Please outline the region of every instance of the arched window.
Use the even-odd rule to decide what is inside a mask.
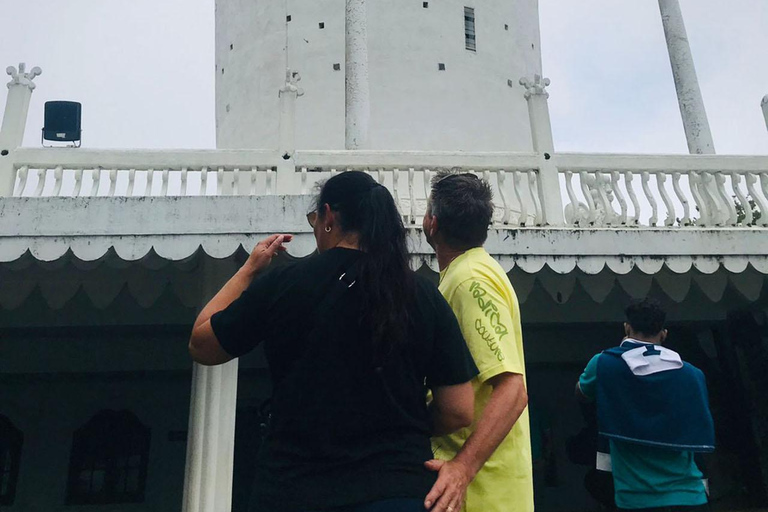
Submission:
[[[19,473],[21,451],[23,440],[23,433],[15,427],[7,417],[0,415],[0,505],[10,506],[14,502]]]
[[[98,413],[87,423],[75,432],[72,445],[67,492],[67,504],[96,504],[139,503],[144,501],[150,439],[150,429],[144,426],[134,414],[128,411],[105,410]]]

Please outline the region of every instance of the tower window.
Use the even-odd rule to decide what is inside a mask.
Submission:
[[[319,28],[322,29],[326,28],[325,27],[325,23],[324,22],[320,22],[319,24]]]
[[[233,44],[230,44],[230,50],[233,50],[233,46],[234,48]]]
[[[439,71],[445,71],[446,68],[444,63],[439,63],[438,66]]]
[[[429,3],[425,1],[424,3],[423,1],[423,8],[425,8],[425,9],[429,7]]]
[[[472,51],[476,51],[476,43],[475,20],[475,12],[474,8],[468,7],[464,7],[465,33],[465,49]]]
[[[76,431],[73,437],[67,491],[67,504],[99,504],[140,503],[144,501],[150,439],[150,430],[142,424],[134,414],[128,411],[116,411],[106,410],[98,413],[85,425]]]
[[[340,71],[340,63],[334,63],[333,66],[333,70],[336,71]]]
[[[292,18],[292,16],[291,15],[287,15],[286,18],[286,22],[291,22]]]
[[[509,30],[509,26],[510,25],[506,24],[505,23],[504,28],[507,32]]]
[[[9,506],[13,504],[15,497],[19,471],[21,451],[23,440],[23,433],[15,427],[7,417],[0,415],[0,505]]]

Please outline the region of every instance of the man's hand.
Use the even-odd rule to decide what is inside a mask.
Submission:
[[[275,234],[259,242],[252,251],[245,265],[250,273],[254,275],[262,271],[269,266],[273,257],[280,251],[285,251],[284,243],[289,243],[292,239],[292,235],[286,234]]]
[[[472,480],[473,476],[468,468],[456,460],[448,461],[434,459],[424,463],[427,469],[438,472],[438,479],[427,496],[424,503],[426,509],[435,512],[459,512],[464,503],[467,489]]]

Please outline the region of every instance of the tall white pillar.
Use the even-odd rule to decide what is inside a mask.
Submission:
[[[232,497],[235,421],[237,389],[238,359],[223,365],[208,367],[194,363],[193,370],[183,502],[182,512],[227,512],[231,510]],[[203,305],[216,293],[236,269],[233,262],[210,260],[203,262]]]
[[[521,78],[519,82],[526,90],[525,95],[528,105],[534,151],[539,155],[539,198],[542,205],[543,217],[543,224],[551,226],[564,226],[564,213],[560,188],[558,170],[553,159],[554,145],[548,102],[549,95],[545,88],[550,84],[550,79],[535,75],[533,79]]]
[[[768,95],[767,95],[763,97],[761,104],[762,109],[766,124],[766,128],[768,128]]]
[[[366,0],[346,0],[346,19],[345,26],[346,30],[345,99],[345,148],[349,150],[368,148],[368,143],[370,116],[370,93],[368,60],[367,15]]]
[[[11,81],[7,84],[8,90],[6,106],[0,130],[0,197],[8,197],[13,195],[16,177],[13,167],[12,152],[22,145],[32,91],[35,87],[34,78],[42,73],[40,67],[34,67],[28,74],[24,63],[20,63],[18,70],[12,66],[6,68],[6,73],[11,76]]]
[[[681,10],[678,0],[659,0],[659,5],[680,109],[689,150],[690,154],[715,154],[715,149],[709,124],[695,69],[694,63]]]

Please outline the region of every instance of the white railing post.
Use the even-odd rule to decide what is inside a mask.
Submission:
[[[22,145],[32,91],[35,87],[34,78],[42,73],[40,67],[34,67],[28,74],[25,70],[25,64],[20,62],[18,70],[11,66],[6,69],[6,73],[11,76],[11,81],[7,84],[8,90],[6,106],[0,130],[0,197],[12,197],[16,178],[13,165],[12,152]]]
[[[222,365],[211,367],[193,364],[191,399],[187,440],[187,451],[182,512],[227,512],[231,510],[233,473],[235,422],[237,391],[238,359]],[[203,305],[217,292],[219,288],[235,270],[231,263],[207,260],[203,268]]]
[[[715,148],[701,92],[682,14],[678,0],[659,0],[659,5],[681,114],[690,154],[715,154]]]
[[[367,24],[367,13],[366,0],[346,0],[345,37],[346,56],[345,73],[345,148],[349,150],[360,149],[368,149],[369,126],[370,120],[370,95],[368,57]]]
[[[533,145],[534,150],[539,156],[539,188],[538,192],[542,207],[543,225],[558,226],[564,225],[564,214],[557,167],[552,158],[554,151],[554,146],[548,102],[549,95],[545,88],[550,84],[550,80],[539,75],[535,75],[533,79],[521,78],[519,83],[526,88],[525,97],[528,103]]]
[[[761,105],[766,124],[766,128],[768,129],[768,95],[765,95],[761,101]]]
[[[297,193],[291,189],[295,181],[295,161],[294,157],[296,148],[295,133],[296,120],[295,115],[297,98],[303,95],[304,91],[297,85],[301,78],[297,71],[287,69],[285,83],[279,92],[280,113],[279,124],[279,153],[281,157],[277,167],[277,194]]]

